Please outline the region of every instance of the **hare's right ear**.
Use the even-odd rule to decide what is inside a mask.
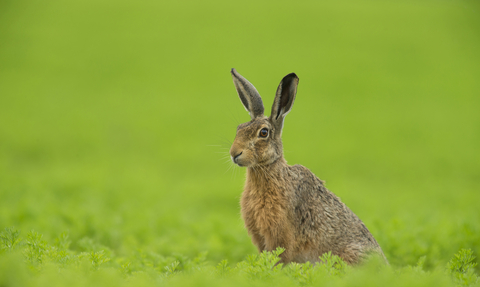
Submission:
[[[270,120],[275,126],[280,133],[279,134],[280,136],[283,125],[284,117],[289,113],[292,108],[296,95],[297,88],[299,79],[295,73],[291,73],[284,77],[280,83],[277,89],[276,94],[272,108],[272,111],[270,116]]]
[[[245,108],[249,113],[252,120],[258,117],[263,116],[264,112],[264,108],[262,100],[258,92],[254,86],[234,69],[232,69],[231,72],[233,79],[234,84],[241,101]]]

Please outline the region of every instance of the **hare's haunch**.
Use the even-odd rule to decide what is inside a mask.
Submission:
[[[330,251],[350,264],[359,263],[368,253],[375,252],[384,256],[379,245],[362,221],[335,195],[324,187],[323,182],[308,169],[300,165],[289,166],[283,156],[283,150],[281,137],[284,118],[290,111],[294,102],[299,79],[294,72],[284,77],[278,86],[270,117],[264,116],[264,107],[261,97],[253,85],[233,69],[231,73],[237,91],[242,103],[251,116],[251,121],[238,126],[236,136],[230,151],[231,158],[235,164],[248,168],[245,186],[241,199],[241,212],[248,232],[259,251],[271,251],[282,246],[285,250],[281,257],[281,262],[318,262],[321,255]]]

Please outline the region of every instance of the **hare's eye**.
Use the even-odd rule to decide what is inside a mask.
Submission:
[[[267,137],[268,135],[268,129],[266,128],[262,128],[264,129],[261,129],[259,134],[261,138],[262,137]]]

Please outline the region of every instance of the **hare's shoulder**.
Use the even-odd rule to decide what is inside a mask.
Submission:
[[[316,175],[307,168],[301,165],[295,165],[290,167],[293,175],[292,177],[292,181],[295,197],[295,205],[298,210],[303,213],[307,210],[318,216],[318,215],[337,218],[339,217],[348,217],[355,216],[351,210],[343,203],[339,197],[325,187],[325,182],[317,177]]]
[[[311,171],[306,167],[298,164],[291,166],[288,167],[290,176],[291,177],[293,182],[297,181],[301,181],[306,187],[324,186],[324,181],[320,179]]]
[[[320,200],[325,197],[333,197],[339,200],[336,196],[325,187],[325,182],[316,176],[314,173],[304,166],[296,164],[298,165],[289,166],[292,189],[294,190],[296,196],[304,199],[308,198],[313,199],[318,199]]]

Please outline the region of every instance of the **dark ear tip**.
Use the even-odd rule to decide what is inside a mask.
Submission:
[[[291,73],[286,76],[289,77],[297,78],[299,77],[295,74],[297,73]]]
[[[298,83],[299,79],[298,77],[295,73],[291,73],[287,75],[283,78],[283,80],[284,82],[291,81],[295,79],[296,79]]]
[[[233,75],[237,73],[234,67],[233,69],[232,67],[231,72],[232,76]]]

